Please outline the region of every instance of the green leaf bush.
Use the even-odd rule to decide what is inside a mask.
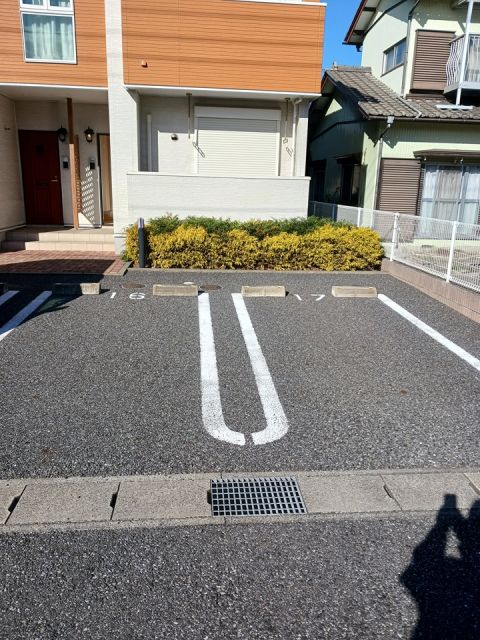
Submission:
[[[383,255],[383,251],[379,235],[372,230],[315,218],[240,222],[220,219],[191,217],[181,222],[177,217],[168,216],[152,220],[145,226],[147,261],[150,267],[157,268],[239,269],[308,270],[343,271],[379,269]],[[136,224],[126,229],[126,246],[124,258],[138,263],[138,238]]]

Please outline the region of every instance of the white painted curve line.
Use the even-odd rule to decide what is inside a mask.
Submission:
[[[116,297],[117,293],[115,292],[113,292],[110,297],[112,299]]]
[[[11,332],[21,324],[33,313],[52,295],[52,291],[44,291],[33,300],[25,307],[9,320],[4,326],[0,328],[0,341],[7,337]]]
[[[317,299],[316,297],[316,301],[320,301],[324,299],[325,297],[324,293],[323,295],[320,295]]]
[[[0,306],[5,303],[18,293],[18,291],[7,291],[7,292],[0,296]]]
[[[289,426],[268,367],[256,335],[242,295],[238,294],[232,294],[233,299],[242,332],[256,381],[258,391],[267,423],[267,427],[262,431],[251,434],[255,445],[263,445],[280,439],[288,433]]]
[[[224,421],[220,391],[212,321],[210,307],[209,295],[205,293],[198,297],[201,364],[202,415],[206,431],[213,437],[219,440],[244,447],[246,441],[244,434],[229,429]]]
[[[378,299],[393,310],[406,319],[433,339],[449,350],[480,372],[480,360],[475,357],[448,339],[395,302],[383,294],[379,294]]]
[[[302,301],[302,299],[299,294],[294,294],[295,297],[300,301]]]

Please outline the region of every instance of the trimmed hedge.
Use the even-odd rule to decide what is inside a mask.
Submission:
[[[306,270],[344,271],[376,269],[380,267],[383,252],[379,235],[371,230],[314,218],[296,219],[281,221],[251,221],[247,223],[207,218],[191,218],[181,223],[175,218],[168,217],[152,220],[146,227],[147,262],[153,268],[243,269]],[[125,258],[138,262],[138,241],[136,225],[127,228]]]

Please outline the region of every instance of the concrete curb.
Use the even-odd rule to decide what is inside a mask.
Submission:
[[[242,296],[247,297],[280,297],[284,298],[286,295],[286,290],[284,286],[277,286],[273,285],[267,286],[253,286],[243,285],[241,291]]]
[[[159,284],[155,284],[153,287],[153,296],[176,297],[198,297],[198,285],[186,285],[182,284],[177,285]]]
[[[377,289],[374,287],[350,286],[332,286],[332,294],[334,297],[345,298],[377,298]]]
[[[53,286],[53,294],[58,295],[74,296],[79,295],[99,295],[101,292],[101,286],[99,282],[94,283],[55,283]]]
[[[41,527],[53,529],[65,526],[94,527],[135,526],[156,523],[160,526],[211,524],[222,524],[235,522],[292,522],[309,520],[313,517],[340,517],[382,514],[423,513],[435,513],[441,508],[446,494],[455,495],[459,510],[469,510],[480,498],[480,470],[401,470],[346,472],[231,473],[158,476],[136,476],[101,478],[35,479],[0,481],[0,533],[29,530]],[[208,494],[211,479],[243,477],[278,477],[288,475],[296,478],[308,512],[305,516],[284,516],[228,518],[211,516]]]

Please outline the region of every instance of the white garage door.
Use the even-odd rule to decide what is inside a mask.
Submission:
[[[253,176],[270,177],[278,175],[279,149],[279,120],[273,119],[234,117],[197,117],[197,131],[198,173],[204,175]]]

